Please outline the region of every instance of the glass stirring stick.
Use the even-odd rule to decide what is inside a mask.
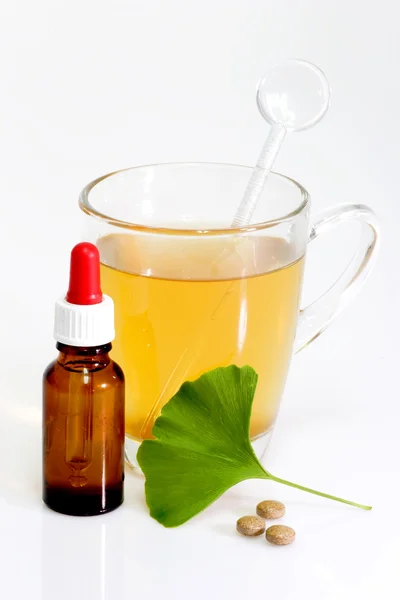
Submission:
[[[259,82],[257,93],[257,103],[259,111],[265,120],[272,126],[247,187],[242,201],[232,222],[232,228],[238,228],[248,225],[256,207],[265,184],[287,132],[295,132],[304,130],[312,127],[322,119],[329,107],[330,97],[330,91],[329,84],[324,74],[318,67],[311,63],[303,60],[291,59],[270,69]]]
[[[303,60],[291,59],[270,69],[259,83],[257,93],[257,104],[261,114],[272,126],[242,200],[233,219],[232,228],[239,228],[249,225],[265,184],[287,132],[300,131],[314,126],[324,115],[329,107],[330,91],[328,82],[323,72],[313,64]],[[155,419],[159,414],[163,405],[174,395],[185,380],[191,367],[203,348],[210,328],[224,303],[225,298],[232,292],[232,283],[229,283],[220,301],[206,317],[200,321],[196,331],[190,331],[188,342],[145,421],[141,430],[142,438],[150,437]],[[217,262],[227,255],[224,251]],[[238,239],[239,245],[244,239]]]

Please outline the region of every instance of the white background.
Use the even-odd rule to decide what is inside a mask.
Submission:
[[[398,227],[399,219],[398,148],[400,117],[398,7],[395,0],[382,0],[375,5],[359,0],[207,0],[193,2],[189,0],[14,0],[0,4],[0,133],[1,317],[0,382],[0,595],[9,600],[156,598],[263,598],[317,600],[399,598],[400,584],[395,574],[400,562],[399,471],[398,313],[399,309]],[[254,164],[267,130],[254,104],[256,82],[269,66],[286,57],[304,58],[321,65],[330,80],[333,96],[330,112],[315,129],[288,137],[275,168],[301,182],[312,195],[314,213],[334,203],[366,202],[378,213],[382,227],[382,248],[378,266],[357,301],[323,337],[294,359],[275,435],[268,451],[267,465],[275,474],[374,506],[367,514],[266,482],[240,484],[200,517],[178,530],[166,530],[149,518],[144,505],[142,479],[128,476],[125,507],[109,516],[83,520],[64,517],[46,511],[40,502],[41,372],[55,353],[52,337],[53,301],[66,287],[69,248],[81,238],[77,196],[82,186],[98,175],[123,167],[160,161],[201,160]],[[260,499],[272,496],[287,503],[287,523],[297,530],[297,541],[289,548],[274,548],[261,539],[246,540],[234,533],[236,518],[250,512]],[[349,235],[345,231],[310,250],[306,299],[322,290],[351,250]]]

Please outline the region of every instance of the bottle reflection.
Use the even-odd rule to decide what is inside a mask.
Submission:
[[[42,560],[42,600],[72,600],[87,600],[91,599],[102,600],[113,600],[124,597],[124,535],[123,522],[111,515],[86,519],[66,517],[52,514],[47,510],[43,515]]]

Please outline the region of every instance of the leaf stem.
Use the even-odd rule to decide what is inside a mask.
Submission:
[[[306,492],[326,498],[336,501],[359,508],[365,510],[371,510],[373,507],[360,504],[347,500],[331,495],[308,488],[295,483],[290,482],[280,478],[276,477],[269,473],[269,478],[274,481]]]

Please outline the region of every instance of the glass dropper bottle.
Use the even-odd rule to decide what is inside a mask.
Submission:
[[[121,369],[109,356],[114,335],[114,309],[112,299],[102,294],[100,283],[100,265],[99,252],[92,243],[80,243],[71,251],[70,280],[67,295],[56,302],[54,335],[59,353],[58,358],[47,367],[43,379],[43,500],[48,507],[64,514],[86,516],[104,513],[117,508],[123,501],[124,459],[124,377]]]

